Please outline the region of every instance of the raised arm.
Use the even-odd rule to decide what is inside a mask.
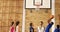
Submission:
[[[50,23],[50,21],[55,17],[52,15],[51,15],[49,20],[48,18],[48,23]]]

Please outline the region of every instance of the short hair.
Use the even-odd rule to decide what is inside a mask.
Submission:
[[[59,28],[59,25],[57,25],[57,28]]]
[[[17,21],[16,24],[16,26],[19,25],[19,21]]]
[[[11,22],[11,27],[14,23],[15,22]]]
[[[43,21],[40,22],[43,24]]]
[[[30,26],[32,26],[32,23],[30,23]]]
[[[55,23],[51,22],[52,25]]]

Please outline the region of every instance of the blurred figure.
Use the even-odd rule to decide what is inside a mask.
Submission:
[[[60,30],[60,25],[59,27],[59,32]]]
[[[34,32],[33,24],[31,22],[30,25],[30,32]]]
[[[11,22],[11,23],[10,31],[8,32],[15,32],[14,23],[15,22]]]
[[[59,29],[60,31],[59,25],[57,25],[57,28],[55,28],[54,32],[60,32]]]
[[[45,32],[50,32],[50,29],[54,23],[53,22],[49,22],[54,18],[53,14],[50,18],[49,20],[48,18],[48,24],[46,28]]]
[[[38,32],[44,32],[45,30],[44,26],[43,25],[43,20],[42,22],[41,20],[40,25],[38,28]]]
[[[19,21],[17,21],[16,24],[16,32],[19,32]]]

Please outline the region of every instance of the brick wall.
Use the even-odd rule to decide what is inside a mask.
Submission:
[[[0,32],[8,32],[10,27],[11,21],[17,22],[15,21],[19,20],[20,22],[19,26],[20,28],[20,32],[21,32],[22,26],[22,15],[23,9],[22,8],[23,4],[23,0],[0,0]],[[47,10],[45,9],[40,9],[39,11],[35,11],[33,8],[32,13],[31,12],[29,9],[26,9],[26,21],[25,25],[26,23],[25,28],[25,32],[29,32],[29,25],[32,21],[35,31],[36,32],[37,30],[37,25],[38,27],[41,20],[44,22],[44,26],[46,27],[47,23],[47,19],[48,21],[50,14],[51,16],[51,9],[48,9],[48,13],[44,12]],[[56,25],[60,23],[59,19],[58,14],[60,14],[60,10],[59,12],[60,8],[60,0],[56,0],[55,3],[55,7],[56,13],[55,11],[56,16],[55,14]]]
[[[36,32],[37,32],[37,28],[40,24],[40,21],[43,21],[45,23],[43,24],[46,28],[47,22],[47,21],[49,18],[51,14],[51,9],[48,10],[48,13],[44,12],[47,10],[45,9],[41,9],[38,11],[37,11],[33,9],[31,14],[31,11],[28,9],[26,9],[26,27],[25,25],[26,29],[25,28],[26,32],[29,32],[29,25],[32,21],[33,25],[33,26]]]
[[[55,1],[55,5],[56,9],[55,7],[56,13],[55,11],[56,16],[55,14],[56,18],[56,25],[60,23],[59,18],[59,16],[58,16],[60,13],[60,0],[56,1],[58,0]]]
[[[0,0],[0,32],[8,32],[12,21],[17,22],[15,21],[20,21],[19,28],[20,26],[20,32],[21,32],[22,24],[21,26],[22,22],[22,9],[23,11],[22,6],[23,6],[22,2],[24,1],[16,0]]]

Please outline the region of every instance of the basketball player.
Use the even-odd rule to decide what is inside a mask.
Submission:
[[[57,25],[57,28],[55,28],[54,32],[60,32],[59,29],[59,25]]]
[[[19,32],[19,21],[17,21],[16,24],[16,32]]]
[[[34,29],[32,23],[30,23],[30,32],[34,32]]]
[[[14,23],[13,21],[11,24],[10,31],[8,32],[15,32]]]
[[[45,32],[50,32],[50,29],[54,23],[53,22],[49,22],[54,18],[53,14],[48,21],[48,24],[46,28]]]
[[[42,22],[41,20],[40,25],[38,28],[38,32],[45,32],[45,29],[43,25],[43,20]]]
[[[60,25],[59,27],[59,32],[60,30]]]

